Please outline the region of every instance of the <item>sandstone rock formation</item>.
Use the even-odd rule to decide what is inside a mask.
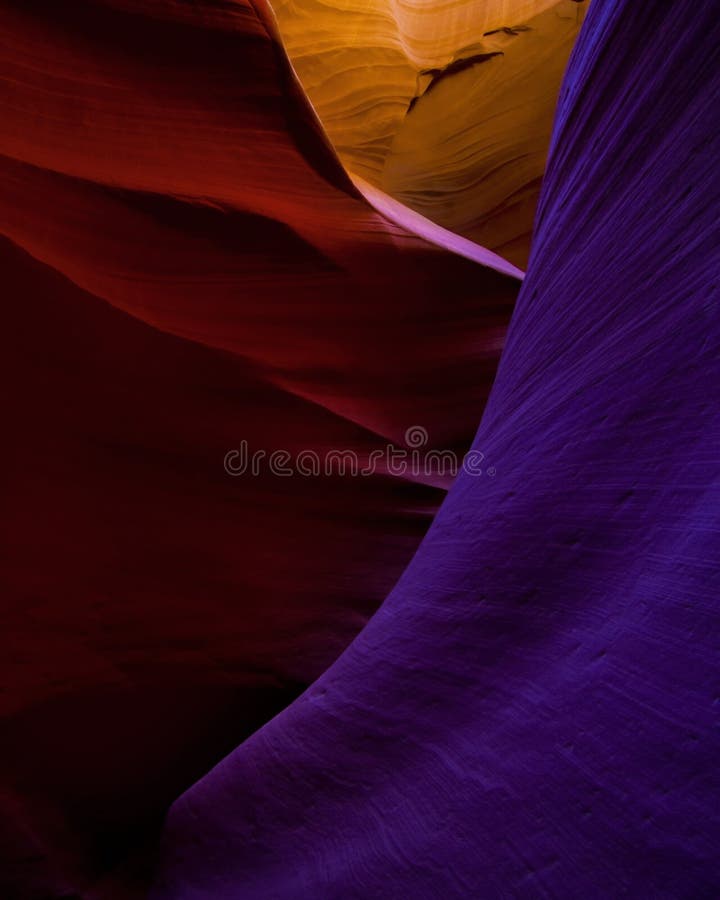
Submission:
[[[520,267],[525,267],[561,77],[588,4],[565,0],[525,2],[470,2],[438,3],[342,0],[329,4],[316,0],[280,0],[274,7],[289,57],[346,167],[432,220],[498,252]]]

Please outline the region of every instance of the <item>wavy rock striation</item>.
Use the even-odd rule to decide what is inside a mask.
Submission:
[[[286,62],[267,9],[238,2],[228,25],[225,4],[200,4],[192,28],[187,8],[181,6],[178,20],[155,20],[170,5],[149,3],[145,14],[90,4],[74,4],[72,12],[38,1],[42,16],[10,3],[0,11],[5,44],[4,126],[0,139],[2,233],[88,291],[160,329],[241,355],[260,369],[265,378],[384,435],[400,439],[407,425],[421,420],[437,440],[456,440],[469,426],[457,427],[459,411],[484,403],[517,287],[518,270],[478,248],[478,260],[491,266],[481,273],[465,259],[456,259],[375,213],[352,185],[324,137]],[[443,328],[427,325],[442,304]],[[411,384],[422,384],[422,398],[413,402]],[[484,283],[478,296],[469,280],[480,277]],[[482,386],[470,371],[485,368]],[[41,197],[43,226],[37,223]]]
[[[8,897],[119,896],[143,894],[143,848],[172,799],[324,670],[358,632],[401,574],[438,506],[447,482],[391,478],[380,468],[372,477],[282,478],[267,470],[234,479],[223,470],[223,456],[245,440],[254,452],[350,449],[363,461],[417,424],[429,431],[430,446],[466,449],[494,376],[521,273],[482,248],[467,245],[373,191],[372,203],[392,206],[392,221],[376,211],[347,177],[292,73],[266,7],[245,2],[8,2],[1,3],[0,227],[6,325],[4,421],[3,624],[2,693],[1,894]]]
[[[164,859],[154,898],[325,898],[610,897],[707,897],[720,881],[716,767],[718,714],[716,622],[719,580],[720,418],[712,387],[720,380],[719,252],[720,24],[711,2],[640,5],[629,0],[608,0],[591,8],[562,90],[532,256],[495,385],[474,443],[498,462],[494,481],[463,476],[456,482],[416,556],[378,613],[346,652],[301,698],[254,735],[173,805],[166,827]]]
[[[517,265],[525,267],[561,77],[588,4],[564,0],[511,3],[460,2],[436,4],[374,0],[370,4],[344,0],[329,5],[315,0],[283,0],[273,5],[289,56],[343,162],[352,171],[434,221],[500,253]]]

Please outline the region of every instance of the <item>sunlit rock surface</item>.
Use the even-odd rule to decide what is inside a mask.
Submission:
[[[521,268],[527,263],[533,222],[561,78],[588,4],[564,0],[552,2],[499,3],[473,2],[437,3],[341,0],[328,4],[315,0],[279,0],[273,6],[289,56],[334,145],[348,168],[429,218],[500,253]]]
[[[718,157],[720,153],[720,25],[713,3],[638,4],[629,0],[609,0],[592,6],[563,87],[532,257],[493,390],[474,444],[498,462],[495,479],[459,477],[422,546],[381,609],[347,651],[302,697],[247,741],[174,805],[166,825],[164,858],[155,899],[268,898],[712,897],[720,880],[716,763],[718,752],[717,622],[720,488],[718,385],[720,381],[720,321],[717,308],[720,249]]]

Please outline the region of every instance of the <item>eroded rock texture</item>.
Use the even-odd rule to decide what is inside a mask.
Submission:
[[[382,608],[342,657],[297,701],[250,739],[174,805],[168,821],[155,898],[232,898],[711,897],[718,889],[717,691],[718,487],[720,324],[718,317],[720,154],[720,26],[713,3],[636,4],[630,0],[609,0],[592,6],[563,87],[533,253],[497,378],[474,445],[498,462],[494,480],[462,476],[454,485],[421,548]]]
[[[519,282],[516,269],[480,248],[464,245],[462,257],[413,233],[398,206],[392,223],[366,202],[342,169],[287,63],[267,8],[243,2],[79,2],[67,5],[38,1],[0,3],[3,91],[0,95],[0,224],[6,334],[3,460],[3,684],[1,893],[4,897],[107,896],[133,896],[146,875],[141,847],[175,797],[325,669],[356,634],[402,573],[443,496],[443,485],[390,477],[328,478],[228,477],[223,455],[246,440],[251,451],[353,449],[361,459],[420,424],[439,447],[466,447],[490,389]]]
[[[265,378],[382,434],[400,439],[407,416],[426,414],[425,424],[438,440],[453,438],[455,416],[447,413],[448,397],[458,410],[481,404],[491,378],[480,389],[470,372],[485,354],[493,372],[519,273],[502,261],[485,258],[512,275],[510,279],[449,257],[374,213],[356,191],[335,157],[289,69],[267,10],[242,3],[200,3],[192,14],[184,4],[131,4],[131,11],[88,2],[70,10],[40,2],[2,7],[7,89],[2,100],[2,233],[85,289],[164,331],[239,354],[260,368]],[[484,303],[488,337],[476,340],[468,326]],[[406,385],[423,381],[423,398],[416,410]],[[487,281],[484,301],[469,285],[470,273]],[[442,334],[426,325],[442,302]],[[433,378],[424,377],[432,355]],[[444,376],[454,369],[452,391]],[[42,228],[36,226],[42,197]]]
[[[496,475],[460,478],[415,557],[447,485],[418,478],[326,478],[230,477],[222,457],[243,440],[260,451],[352,448],[361,459],[420,424],[438,447],[465,448],[486,405],[519,281],[513,265],[407,211],[384,187],[430,217],[522,259],[548,125],[550,94],[584,7],[570,3],[365,5],[353,14],[364,62],[410,93],[350,97],[346,49],[316,38],[317,55],[342,76],[323,115],[329,129],[345,128],[368,165],[345,172],[288,65],[269,7],[243,0],[101,0],[70,3],[1,2],[0,253],[5,292],[3,595],[0,894],[17,900],[141,898],[153,876],[157,900],[248,898],[709,897],[717,893],[717,658],[713,631],[718,584],[718,244],[719,27],[710,4],[595,1],[565,81],[528,276],[476,443]],[[462,85],[484,117],[503,124],[494,144],[467,158],[451,116],[467,114],[453,86]],[[432,200],[423,155],[434,163],[445,200]],[[492,160],[486,205],[467,200]],[[155,867],[153,838],[168,807],[167,821],[161,864]],[[390,591],[384,605],[341,658],[325,672]],[[486,131],[468,118],[473,154]],[[354,130],[366,116],[378,140]]]
[[[439,3],[341,0],[329,4],[316,0],[279,0],[274,7],[290,58],[344,163],[351,170],[437,223],[491,248],[522,268],[527,264],[532,228],[562,74],[588,5],[570,0],[537,0],[519,3],[470,1]]]

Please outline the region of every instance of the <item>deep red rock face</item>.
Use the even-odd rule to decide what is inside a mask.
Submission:
[[[433,516],[448,482],[388,476],[278,478],[267,470],[234,478],[224,470],[224,456],[245,441],[251,451],[351,449],[363,461],[418,423],[436,447],[466,447],[491,384],[519,280],[517,270],[476,247],[456,255],[376,213],[345,174],[292,74],[266,7],[247,4],[104,3],[3,3],[0,12],[4,89],[0,99],[0,220],[6,325],[3,473],[5,482],[3,680],[5,802],[10,826],[3,874],[10,896],[52,896],[143,880],[143,849],[173,798],[322,672],[360,630],[402,572]]]
[[[97,0],[70,4],[0,1],[0,258],[5,300],[3,490],[0,894],[15,900],[81,897],[85,900],[316,900],[517,897],[711,897],[717,890],[716,724],[717,483],[718,284],[719,28],[711,3],[638,4],[595,0],[564,79],[529,270],[503,347],[522,274],[508,262],[421,217],[341,165],[289,63],[269,8],[259,0]],[[452,478],[376,465],[372,474],[297,474],[302,454],[351,451],[360,467],[419,436],[422,448],[463,452],[472,444],[485,473],[463,471],[436,517]],[[419,121],[443,121],[428,138],[448,152],[447,77],[427,97],[390,160],[396,195],[420,178],[424,212],[443,206],[428,185]],[[527,75],[513,28],[496,36],[494,16],[519,10],[554,34],[552,1],[450,5],[439,43],[453,56],[452,30],[472,30],[473,9],[507,53],[520,86]],[[413,60],[426,44],[410,2],[400,16]],[[256,470],[243,467],[243,451],[265,453]],[[290,477],[267,464],[279,450]],[[512,181],[528,184],[536,159]]]
[[[504,264],[512,279],[453,258],[384,220],[362,201],[329,146],[284,57],[267,10],[243,4],[201,6],[175,20],[169,6],[127,10],[86,3],[68,12],[52,4],[33,6],[6,4],[2,13],[8,90],[4,95],[2,228],[7,237],[84,289],[164,331],[238,354],[262,370],[263,378],[397,440],[419,415],[436,440],[466,438],[489,387],[516,288],[516,270]],[[442,323],[428,327],[442,303]],[[43,227],[36,225],[42,203]]]

